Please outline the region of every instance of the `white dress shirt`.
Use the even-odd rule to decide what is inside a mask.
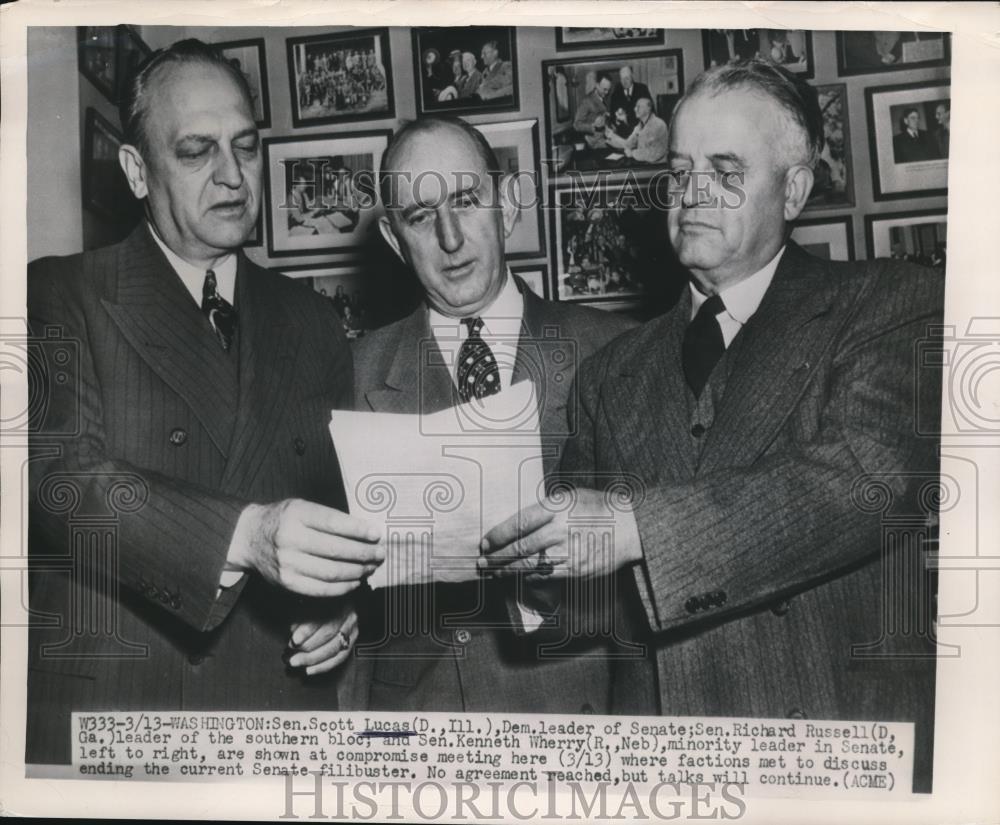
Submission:
[[[723,289],[718,293],[726,310],[715,316],[722,332],[725,347],[728,348],[732,341],[757,310],[772,280],[785,248],[784,245],[771,261],[753,275]],[[691,318],[693,320],[701,306],[709,297],[700,291],[692,281],[688,281],[692,299]]]
[[[201,268],[193,265],[179,256],[168,247],[150,223],[149,228],[152,236],[172,267],[200,309],[203,299],[203,289],[206,273],[209,268],[216,274],[218,294],[235,307],[235,285],[237,266],[237,255],[230,253],[216,260],[212,267]]]
[[[501,389],[511,386],[524,310],[524,300],[508,268],[503,287],[494,302],[477,315],[484,321],[479,335],[490,347],[498,364]],[[453,353],[452,362],[457,362],[457,352],[469,335],[468,327],[458,318],[448,317],[430,306],[429,311],[429,322],[439,350],[444,354]],[[533,632],[545,621],[543,616],[520,602],[517,602],[525,632]],[[451,371],[452,382],[457,386],[457,368]]]

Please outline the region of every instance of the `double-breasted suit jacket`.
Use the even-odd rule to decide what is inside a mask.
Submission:
[[[40,371],[33,392],[42,406],[31,441],[29,546],[31,556],[28,762],[69,762],[71,710],[336,708],[332,678],[307,678],[286,668],[282,660],[292,620],[330,611],[330,606],[292,596],[249,574],[229,589],[219,585],[237,518],[246,505],[299,497],[345,509],[342,483],[328,430],[329,409],[352,404],[352,370],[349,350],[332,303],[300,285],[265,271],[239,255],[235,301],[240,323],[233,350],[224,352],[201,311],[143,224],[120,244],[85,254],[33,262],[28,277],[30,325],[43,354],[54,339],[68,342],[73,357],[50,372]]]
[[[415,587],[408,604],[433,605],[437,637],[389,632],[385,630],[385,598],[376,591],[363,618],[362,643],[353,664],[357,689],[355,702],[375,710],[401,709],[571,713],[608,711],[613,704],[648,713],[655,699],[645,678],[633,681],[643,689],[637,696],[630,688],[613,697],[610,692],[611,662],[593,640],[572,642],[553,657],[539,656],[539,644],[555,647],[567,639],[568,617],[563,615],[559,628],[526,634],[520,632],[515,587],[511,581]],[[567,412],[573,375],[581,360],[633,324],[628,319],[591,309],[541,300],[517,279],[524,301],[524,314],[512,381],[533,380],[538,394],[545,472],[554,471],[567,433]],[[411,315],[359,341],[355,347],[356,403],[363,410],[402,413],[432,413],[459,403],[449,364],[435,344],[426,307],[420,306]],[[565,608],[567,601],[561,585],[554,600]]]
[[[717,395],[707,414],[685,385],[680,346],[692,312],[689,293],[666,315],[622,336],[582,366],[579,374],[580,426],[563,453],[566,469],[635,473],[645,486],[636,514],[644,558],[633,571],[656,661],[662,714],[915,721],[918,786],[929,779],[933,719],[934,667],[924,564],[916,548],[894,555],[883,537],[883,518],[909,513],[925,519],[915,498],[937,478],[937,439],[918,434],[917,408],[933,422],[939,409],[940,372],[916,364],[916,345],[942,317],[943,279],[931,270],[885,261],[854,265],[820,261],[790,242],[758,310],[736,336],[703,392]]]

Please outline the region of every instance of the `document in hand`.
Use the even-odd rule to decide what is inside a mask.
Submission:
[[[542,458],[536,393],[532,382],[523,381],[489,398],[474,401],[431,414],[407,414],[331,411],[330,429],[345,485],[350,513],[383,526],[387,560],[368,580],[372,587],[476,580],[480,540],[490,528],[544,496]]]

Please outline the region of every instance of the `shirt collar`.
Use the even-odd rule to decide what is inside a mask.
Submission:
[[[148,226],[150,233],[164,254],[171,266],[195,301],[200,307],[203,299],[203,286],[207,270],[193,265],[179,256],[167,246],[150,222]],[[235,304],[235,284],[237,265],[237,256],[233,253],[229,253],[215,262],[211,268],[216,276],[218,293],[231,304]]]
[[[751,276],[720,290],[719,295],[722,300],[728,314],[741,325],[745,325],[758,308],[772,280],[786,247],[782,247],[770,262]],[[696,314],[708,297],[703,293],[690,280],[689,285],[692,298],[692,319]]]
[[[519,290],[512,274],[508,268],[505,275],[505,282],[500,292],[491,305],[478,314],[484,321],[482,335],[487,336],[516,339],[520,332],[524,309],[524,299]],[[460,337],[464,338],[468,331],[460,319],[445,315],[429,306],[429,320],[431,328],[436,331],[458,328]]]

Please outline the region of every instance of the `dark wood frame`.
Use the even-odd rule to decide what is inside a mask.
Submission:
[[[286,38],[286,48],[292,121],[295,128],[299,128],[338,123],[357,122],[367,120],[386,120],[395,118],[395,103],[389,30],[386,26],[381,28],[353,29],[316,35]],[[386,86],[387,110],[380,112],[369,112],[327,116],[314,118],[302,118],[298,111],[298,93],[293,52],[295,45],[358,39],[371,36],[381,38]]]
[[[576,51],[592,49],[606,49],[629,48],[640,46],[652,46],[656,45],[663,46],[666,42],[666,29],[658,29],[658,34],[653,36],[632,38],[620,40],[598,41],[593,41],[574,43],[568,43],[564,41],[564,29],[574,27],[555,27],[556,52]]]
[[[122,95],[129,77],[126,71],[126,42],[131,41],[143,55],[140,64],[152,54],[152,50],[142,39],[133,26],[121,24],[118,28],[117,55],[117,84],[115,101],[116,105],[122,98]]]
[[[856,253],[853,230],[853,220],[851,215],[838,215],[840,216],[800,218],[794,222],[792,229],[800,227],[832,225],[842,224],[845,228],[847,241],[849,260],[853,261],[856,260]]]
[[[843,129],[848,160],[848,168],[847,172],[849,176],[847,191],[847,198],[844,202],[827,204],[821,203],[813,204],[808,202],[803,210],[811,213],[816,212],[854,207],[856,203],[855,178],[855,162],[851,140],[850,117],[847,84],[835,82],[827,83],[813,83],[811,85],[818,90],[821,87],[837,86],[842,89],[843,109]]]
[[[269,83],[267,73],[266,44],[264,38],[252,38],[248,39],[211,43],[213,47],[221,51],[232,48],[246,48],[253,47],[257,49],[257,56],[261,85],[261,96],[263,115],[261,120],[256,121],[257,128],[266,129],[271,127],[270,112]]]
[[[943,208],[933,209],[907,210],[898,212],[866,214],[864,218],[866,251],[869,259],[875,259],[874,240],[874,227],[875,223],[886,220],[893,220],[902,218],[941,217],[947,223],[947,209]]]
[[[489,113],[520,110],[520,71],[517,59],[517,27],[488,27],[492,28],[506,28],[509,33],[510,59],[513,74],[512,101],[499,104],[484,103],[480,105],[468,106],[442,106],[438,108],[427,109],[423,100],[423,91],[421,79],[422,59],[423,49],[420,45],[420,35],[437,27],[412,27],[411,32],[415,102],[417,116],[432,114],[468,116]]]
[[[848,67],[846,61],[846,53],[845,34],[869,34],[877,30],[867,30],[863,32],[850,32],[836,31],[836,40],[837,75],[843,77],[892,72],[915,69],[938,67],[951,67],[951,41],[950,32],[929,32],[926,34],[942,34],[944,42],[944,57],[935,60],[912,62],[908,63],[904,62],[884,66],[853,68]]]
[[[120,34],[116,26],[99,27],[77,26],[77,51],[78,71],[110,102],[115,104],[118,98],[120,65],[119,54]],[[86,65],[85,57],[86,51],[87,29],[100,28],[113,30],[113,55],[112,59],[114,70],[114,77],[111,85],[107,85],[98,77],[90,72]]]
[[[790,72],[798,77],[809,80],[813,79],[815,75],[815,68],[813,42],[813,30],[797,30],[805,32],[806,38],[806,52],[808,69],[803,72],[796,72],[789,69]],[[702,29],[702,43],[704,66],[707,70],[711,64],[711,57],[709,52],[710,36],[710,29]]]
[[[523,264],[510,266],[510,271],[516,275],[522,275],[527,271],[541,271],[543,282],[543,293],[542,297],[547,300],[552,300],[552,292],[549,267],[547,263],[538,263],[534,264]]]

